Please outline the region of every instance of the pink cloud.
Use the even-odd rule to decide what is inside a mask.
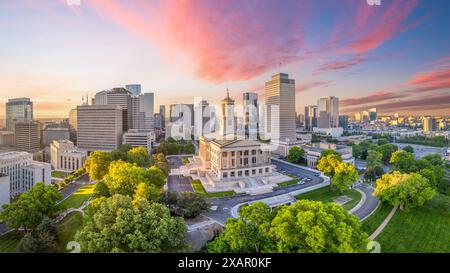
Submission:
[[[338,60],[329,62],[324,64],[319,67],[319,71],[323,71],[321,72],[327,71],[340,70],[352,67],[368,60],[363,56],[354,56],[356,57],[346,60]]]
[[[314,81],[316,82],[302,83],[297,83],[296,88],[296,93],[304,92],[309,90],[311,89],[324,87],[328,87],[331,83],[330,81]]]
[[[368,96],[357,98],[344,99],[340,101],[340,105],[344,107],[357,105],[361,105],[365,104],[378,102],[388,100],[404,97],[404,94],[403,94],[396,92],[387,92],[383,91],[381,92],[377,92],[372,94]]]

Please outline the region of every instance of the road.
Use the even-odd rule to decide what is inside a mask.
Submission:
[[[378,206],[380,202],[380,200],[376,197],[372,195],[374,190],[373,187],[370,186],[366,184],[359,184],[354,188],[358,189],[364,193],[366,197],[365,201],[361,207],[355,211],[351,213],[356,216],[361,220],[363,220],[369,216]]]
[[[167,187],[168,185],[168,191],[172,191],[179,192],[189,191],[193,192],[194,191],[192,187],[191,183],[188,177],[184,177],[180,175],[169,175],[168,180]],[[168,157],[167,160],[171,169],[176,169],[183,165],[181,157]]]
[[[400,150],[409,145],[409,146],[413,147],[415,156],[417,158],[421,158],[427,155],[436,153],[442,155],[440,156],[444,156],[446,149],[446,148],[435,147],[420,145],[416,144],[398,143],[393,143],[393,144],[398,146]]]

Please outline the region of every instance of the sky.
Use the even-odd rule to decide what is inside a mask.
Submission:
[[[4,105],[8,98],[29,97],[34,101],[34,110],[36,118],[67,117],[70,109],[81,103],[81,96],[92,96],[97,92],[140,82],[144,92],[155,92],[155,110],[160,104],[193,103],[195,95],[217,104],[225,95],[228,88],[232,97],[241,102],[243,92],[258,92],[260,100],[264,100],[264,84],[274,74],[282,72],[296,80],[296,107],[298,113],[303,113],[305,105],[316,104],[319,97],[334,95],[340,98],[341,113],[350,113],[376,107],[381,114],[450,115],[450,4],[449,0],[381,0],[381,5],[369,5],[366,0],[106,0],[16,0],[0,2],[0,118],[4,117]]]

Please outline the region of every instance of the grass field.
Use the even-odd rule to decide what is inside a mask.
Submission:
[[[57,224],[57,234],[59,243],[58,246],[57,252],[69,252],[66,248],[68,242],[73,241],[74,236],[77,230],[82,226],[82,222],[83,218],[81,213],[79,212],[73,212],[65,217],[62,221]]]
[[[0,253],[16,253],[17,247],[22,237],[22,234],[13,231],[7,234],[0,236]]]
[[[398,210],[384,230],[376,239],[381,245],[381,251],[394,253],[431,252],[450,252],[450,197],[440,194],[432,200],[422,207],[416,208],[406,212]]]
[[[55,178],[65,178],[68,174],[64,172],[58,171],[52,171],[51,176]]]
[[[203,195],[208,198],[225,197],[236,195],[237,194],[233,191],[227,191],[211,193],[206,192],[202,184],[199,180],[192,180],[191,178],[191,183],[194,190],[194,191]]]
[[[385,203],[381,203],[380,205],[374,213],[362,222],[362,229],[370,236],[381,224],[386,218],[389,213],[392,209],[392,206],[389,205]]]
[[[352,189],[353,190],[348,190],[344,192],[334,191],[331,190],[330,187],[324,187],[312,191],[301,194],[296,196],[296,199],[301,200],[306,199],[315,201],[328,202],[332,202],[336,198],[343,195],[347,196],[352,199],[352,200],[347,203],[343,205],[343,209],[350,210],[358,204],[361,198],[361,194],[357,191]]]
[[[298,183],[300,179],[292,179],[294,180],[285,181],[287,182],[282,182],[277,184],[279,188],[280,187],[284,187],[297,184]]]
[[[88,185],[81,187],[81,188],[59,204],[62,211],[66,210],[70,208],[78,208],[94,194],[94,192],[96,184],[90,184],[92,185]]]

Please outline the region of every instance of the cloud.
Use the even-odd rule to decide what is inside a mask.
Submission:
[[[377,92],[367,96],[358,98],[354,98],[344,99],[340,101],[340,106],[346,107],[351,106],[358,105],[371,104],[382,101],[400,98],[404,97],[405,95],[401,93],[395,92],[387,92],[381,91],[383,92]]]
[[[450,89],[450,58],[447,57],[440,60],[433,62],[431,69],[426,71],[420,72],[412,76],[406,84],[410,89],[406,92],[411,93],[420,93],[438,90],[446,89]]]
[[[368,59],[363,56],[356,56],[352,58],[347,60],[338,60],[330,62],[324,64],[319,67],[319,71],[325,72],[326,71],[340,70],[352,67],[366,61]]]
[[[316,81],[314,82],[304,83],[298,84],[297,82],[296,89],[296,93],[304,92],[315,88],[328,87],[331,83],[331,81]]]

